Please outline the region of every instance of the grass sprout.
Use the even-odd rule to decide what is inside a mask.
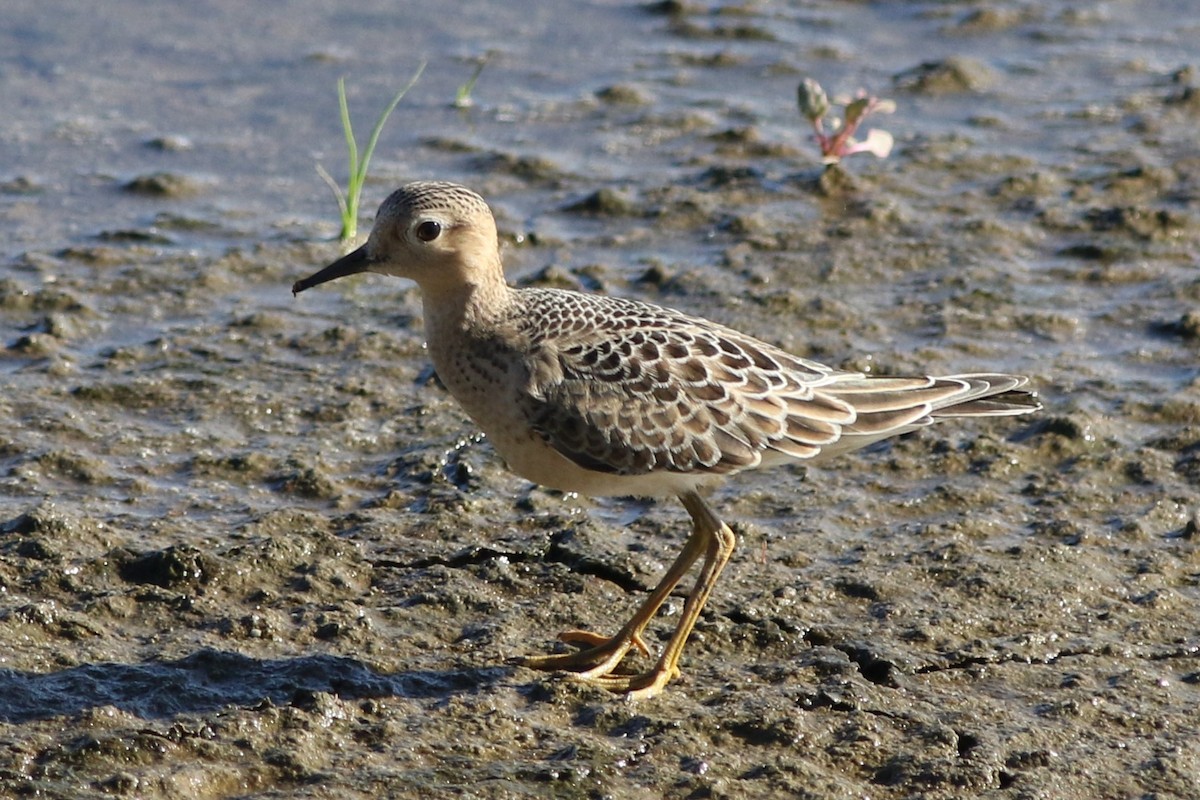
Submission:
[[[316,166],[317,172],[334,193],[340,213],[342,225],[339,239],[343,242],[354,240],[357,236],[357,226],[362,188],[368,174],[369,164],[382,130],[389,116],[400,101],[419,79],[427,64],[422,62],[406,86],[396,94],[378,117],[360,159],[359,149],[354,134],[347,102],[344,78],[339,78],[337,86],[341,121],[345,138],[348,156],[348,170],[347,187],[345,192],[319,162]]]
[[[474,103],[471,94],[478,79],[491,56],[490,52],[478,59],[476,67],[473,73],[468,80],[457,89],[456,96],[453,105],[457,108],[463,109],[471,107]]]

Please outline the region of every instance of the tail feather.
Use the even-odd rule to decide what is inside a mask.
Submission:
[[[959,380],[967,382],[971,388],[965,395],[955,398],[947,405],[935,407],[932,414],[935,418],[956,417],[1012,416],[1035,412],[1042,407],[1035,393],[1021,388],[1028,384],[1028,378],[1014,375],[981,373],[949,376],[944,380]]]
[[[941,409],[934,410],[931,415],[935,418],[960,417],[1013,416],[1031,413],[1042,408],[1041,404],[1037,399],[1035,393],[1022,391],[1011,391],[964,402]]]
[[[1034,392],[1021,388],[1028,384],[1027,377],[1001,374],[980,373],[923,378],[876,378],[856,376],[822,386],[818,391],[843,401],[856,411],[855,421],[843,426],[841,438],[821,448],[817,461],[868,446],[876,442],[925,427],[941,419],[1013,416],[1035,412],[1042,407]]]

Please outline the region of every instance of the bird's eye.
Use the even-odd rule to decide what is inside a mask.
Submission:
[[[416,237],[424,242],[430,242],[439,237],[442,231],[442,226],[439,222],[431,220],[426,220],[418,225],[415,230]]]

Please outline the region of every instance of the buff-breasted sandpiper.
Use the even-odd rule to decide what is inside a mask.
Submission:
[[[1022,415],[1041,408],[1024,377],[1001,374],[964,374],[941,377],[878,377],[840,370],[794,355],[728,327],[645,302],[555,289],[511,288],[504,280],[494,216],[480,195],[453,183],[421,180],[400,188],[382,203],[367,244],[292,286],[295,293],[336,278],[367,271],[414,279],[422,294],[428,351],[438,375],[513,471],[540,485],[591,496],[679,496],[694,527],[680,555],[629,621],[613,636],[570,630],[560,637],[580,650],[523,659],[528,667],[569,672],[590,683],[637,697],[653,696],[678,675],[681,652],[718,577],[735,548],[735,535],[700,496],[701,489],[740,471],[792,461],[813,462],[926,426],[942,418]],[[651,669],[633,674],[620,664],[632,648],[650,655],[642,634],[672,590],[698,560],[702,565],[675,628]]]

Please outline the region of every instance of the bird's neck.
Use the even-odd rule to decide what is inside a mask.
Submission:
[[[422,293],[427,341],[431,350],[436,353],[471,335],[494,326],[497,320],[508,314],[514,301],[514,290],[505,283],[498,270],[496,276],[475,281],[457,281],[452,285],[441,287],[422,287]]]

